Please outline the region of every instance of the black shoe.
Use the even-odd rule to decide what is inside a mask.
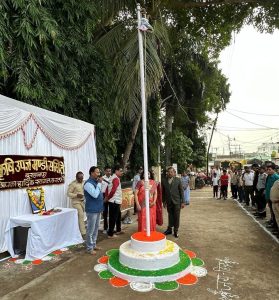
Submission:
[[[255,216],[259,216],[261,214],[258,212],[256,212],[252,214]]]
[[[267,217],[264,215],[258,214],[260,215],[256,215],[256,218],[259,219],[265,219]]]
[[[168,235],[172,234],[172,230],[171,229],[167,229],[164,233],[166,235]]]
[[[266,228],[273,229],[275,229],[276,228],[274,224],[273,223],[271,224],[266,225]]]
[[[176,232],[175,231],[174,236],[175,238],[179,238],[179,234]]]

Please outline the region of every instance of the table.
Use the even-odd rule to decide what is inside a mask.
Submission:
[[[43,216],[32,214],[14,217],[10,218],[5,231],[5,237],[8,247],[9,252],[12,257],[16,257],[13,247],[13,228],[18,226],[29,227],[25,260],[31,260],[40,259],[54,251],[71,245],[83,243],[83,239],[79,230],[77,209],[69,208],[60,208],[62,211],[53,215]]]

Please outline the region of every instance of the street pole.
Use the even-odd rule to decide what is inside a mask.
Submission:
[[[140,73],[141,94],[142,112],[142,121],[143,143],[144,166],[145,197],[146,219],[146,232],[147,236],[150,236],[150,219],[149,198],[149,187],[148,164],[148,160],[147,141],[147,137],[146,104],[145,79],[144,64],[143,39],[142,32],[140,31],[141,21],[142,16],[141,15],[141,7],[139,3],[137,5],[138,28],[138,35],[139,51]]]
[[[210,149],[213,136],[213,135],[217,121],[218,117],[218,112],[214,121],[211,134],[210,139],[208,146],[206,158],[206,164],[207,170],[206,168],[207,176],[209,176],[209,169],[208,171],[209,165],[209,153]]]

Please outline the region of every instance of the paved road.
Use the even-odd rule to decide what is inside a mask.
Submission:
[[[64,299],[122,299],[158,299],[162,300],[171,298],[196,300],[215,299],[275,300],[279,298],[279,243],[269,235],[233,200],[216,200],[211,198],[211,190],[207,189],[192,191],[191,196],[191,204],[184,209],[181,218],[180,238],[175,241],[184,249],[189,249],[196,252],[198,256],[204,260],[208,275],[200,279],[196,285],[190,286],[182,286],[174,292],[163,292],[155,290],[147,294],[133,291],[128,287],[118,289],[111,287],[107,281],[99,279],[97,273],[93,271],[93,267],[96,263],[96,258],[89,256],[82,251],[76,253],[68,260],[16,290],[7,294],[1,299],[53,299],[57,300]],[[98,244],[105,250],[116,248],[129,237],[136,227],[135,223],[127,227],[127,233],[116,240],[103,240]],[[230,268],[225,270],[217,267],[224,267],[221,260],[229,259],[231,261]],[[220,294],[222,289],[227,289],[229,294]],[[173,236],[169,239],[175,240]]]

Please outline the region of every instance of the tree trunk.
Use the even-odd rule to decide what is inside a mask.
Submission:
[[[165,137],[169,136],[172,132],[173,122],[173,111],[169,104],[167,102],[166,104],[166,108],[165,125]],[[171,164],[171,150],[170,146],[166,141],[165,146],[166,163],[166,167],[170,166]]]
[[[141,110],[140,112],[136,118],[133,126],[131,132],[130,138],[126,146],[123,158],[122,164],[123,170],[126,167],[131,153],[134,143],[138,129],[141,119],[142,115]]]

